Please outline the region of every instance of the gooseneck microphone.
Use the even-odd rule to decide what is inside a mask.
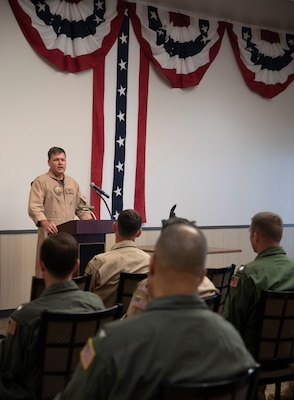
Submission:
[[[99,187],[93,182],[91,182],[90,185],[93,189],[95,189],[97,193],[106,197],[109,198],[110,196]]]

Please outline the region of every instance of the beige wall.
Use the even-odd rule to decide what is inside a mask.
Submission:
[[[34,273],[36,242],[37,237],[36,233],[28,233],[24,234],[0,234],[0,309],[12,308],[16,307],[21,303],[29,300],[31,283],[31,278]],[[207,267],[221,267],[233,263],[238,266],[251,260],[255,256],[250,246],[248,238],[248,228],[234,228],[218,229],[203,229],[208,240],[208,246],[215,247],[237,248],[242,249],[242,253],[237,253],[213,255],[208,255],[206,263]],[[284,229],[284,237],[282,243],[286,250],[289,256],[294,257],[294,227],[288,227]],[[159,230],[145,230],[137,241],[137,245],[150,245],[154,244],[159,234]],[[107,237],[106,245],[106,249],[109,249],[114,241],[113,233]]]

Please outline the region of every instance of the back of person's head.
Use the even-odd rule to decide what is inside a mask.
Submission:
[[[128,210],[123,210],[119,215],[117,221],[117,226],[119,234],[123,237],[131,237],[135,236],[140,229],[142,224],[142,218],[140,214],[136,211],[132,209],[126,209]]]
[[[189,221],[189,220],[185,218],[179,217],[174,216],[167,219],[162,220],[162,230],[166,228],[166,227],[174,224],[178,224],[180,223],[193,226],[196,226],[196,222],[194,221]]]
[[[174,223],[165,227],[162,231],[156,244],[154,256],[161,271],[169,271],[179,273],[187,273],[195,275],[201,275],[205,268],[205,262],[207,250],[207,241],[202,231],[193,223]]]
[[[55,147],[51,147],[48,152],[48,160],[50,160],[53,155],[64,153],[65,157],[66,155],[65,150],[60,147],[53,146]]]
[[[283,232],[283,223],[282,218],[278,215],[272,212],[260,212],[252,217],[251,227],[251,231],[259,233],[265,240],[271,241],[279,243],[281,241]]]
[[[77,261],[78,257],[78,244],[74,237],[67,233],[61,232],[56,234],[48,236],[44,241],[41,246],[40,253],[40,257],[49,273],[55,277],[60,278],[64,278],[68,276],[73,270]]]

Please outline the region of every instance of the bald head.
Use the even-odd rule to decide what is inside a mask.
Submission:
[[[148,288],[152,298],[180,294],[196,294],[200,283],[201,283],[205,274],[205,261],[207,249],[206,239],[200,229],[195,226],[181,223],[177,223],[166,227],[162,232],[156,244],[154,254],[151,259],[148,277]]]
[[[206,239],[200,229],[195,226],[180,223],[178,224],[174,224],[165,228],[162,232],[155,247],[155,257],[156,257],[161,269],[172,270],[179,273],[183,272],[195,274],[201,273],[205,267],[205,261],[207,249]]]

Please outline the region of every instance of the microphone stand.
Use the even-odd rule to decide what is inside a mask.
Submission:
[[[107,209],[110,216],[110,219],[114,220],[114,217],[112,215],[108,205],[105,200],[99,192],[98,190],[94,189],[97,194],[103,201]]]

